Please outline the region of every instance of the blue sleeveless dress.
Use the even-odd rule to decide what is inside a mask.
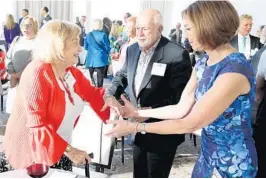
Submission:
[[[256,176],[257,168],[257,155],[254,141],[252,136],[251,113],[251,106],[254,100],[256,83],[252,68],[242,53],[232,53],[217,64],[210,66],[207,65],[208,55],[205,56],[197,62],[195,66],[198,86],[196,90],[195,97],[196,101],[201,99],[201,98],[213,85],[216,79],[221,75],[227,73],[238,73],[244,75],[249,81],[251,85],[251,90],[245,95],[239,96],[226,110],[222,115],[217,118],[214,122],[203,128],[201,137],[202,143],[201,150],[192,174],[192,178],[199,178],[212,177],[214,170],[220,174],[220,176],[229,178],[234,177],[246,177],[253,178]]]

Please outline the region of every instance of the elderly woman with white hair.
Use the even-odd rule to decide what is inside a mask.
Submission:
[[[87,153],[71,146],[70,144],[72,131],[82,110],[86,102],[89,102],[91,106],[98,115],[104,122],[108,119],[110,114],[109,109],[101,111],[104,102],[102,98],[104,91],[103,89],[93,87],[83,74],[78,69],[72,66],[78,61],[78,55],[81,51],[79,40],[80,28],[76,25],[68,22],[52,20],[43,26],[36,39],[36,48],[33,52],[33,60],[25,69],[21,77],[12,111],[6,127],[6,131],[3,144],[4,151],[9,162],[13,168],[26,168],[38,164],[49,166],[56,164],[64,154],[73,162],[77,164],[84,164],[86,158],[90,163],[90,159]]]

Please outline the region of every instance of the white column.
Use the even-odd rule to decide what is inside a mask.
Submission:
[[[86,0],[86,14],[85,14],[87,18],[86,17],[87,21],[86,19],[86,23],[85,30],[86,28],[86,33],[88,33],[90,29],[90,25],[92,20],[91,13],[92,5],[92,1],[90,0]]]

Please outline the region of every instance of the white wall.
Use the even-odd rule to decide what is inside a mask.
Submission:
[[[249,14],[253,16],[253,27],[251,33],[251,34],[255,35],[257,30],[260,25],[266,25],[266,9],[265,11],[266,4],[266,0],[230,0],[230,1],[234,6],[240,15],[245,14]],[[173,28],[177,22],[182,22],[181,12],[191,3],[195,1],[196,0],[175,0],[173,6],[174,6],[173,9],[172,16],[173,16],[171,24]]]

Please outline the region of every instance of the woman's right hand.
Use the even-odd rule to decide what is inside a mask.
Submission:
[[[85,164],[85,159],[87,159],[89,164],[90,162],[91,164],[91,159],[86,152],[72,147],[70,151],[66,153],[66,156],[75,164]]]

